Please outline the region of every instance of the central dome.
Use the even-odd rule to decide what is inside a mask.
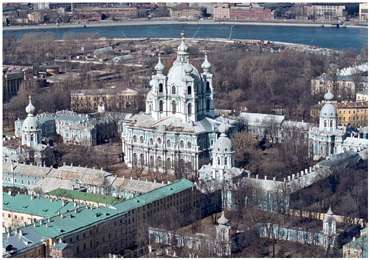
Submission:
[[[184,63],[176,61],[175,61],[173,65],[170,69],[168,73],[168,85],[172,85],[173,84],[177,85],[181,82],[186,81],[189,76],[193,78],[196,81],[200,81],[200,75],[198,71],[192,64],[188,63]]]

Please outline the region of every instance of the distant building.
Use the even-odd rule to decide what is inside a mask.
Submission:
[[[14,67],[10,66],[4,66],[3,71],[3,102],[5,103],[9,101],[12,97],[16,96],[19,90],[21,83],[25,80],[27,68]]]
[[[342,102],[337,103],[336,107],[337,109],[338,117],[338,121],[339,125],[341,125],[345,126],[349,124],[350,124],[356,127],[363,127],[368,125],[368,105],[367,101],[357,102],[346,101],[342,101]]]
[[[75,7],[73,11],[73,18],[76,20],[101,21],[99,20],[114,19],[112,20],[119,19],[135,18],[139,17],[140,12],[139,11],[137,7],[127,7],[105,8],[100,7],[82,8],[77,8]]]
[[[364,90],[356,93],[356,102],[367,102],[368,100],[368,90],[367,88]]]
[[[114,88],[95,89],[77,90],[71,90],[71,107],[73,111],[80,113],[89,113],[96,112],[98,108],[99,104],[104,104],[106,112],[110,111],[130,113],[134,113],[143,110],[145,105],[144,101],[145,97],[145,91],[128,88],[123,89],[114,87]]]
[[[359,20],[362,22],[367,22],[368,20],[368,3],[366,2],[364,3],[360,3],[359,6]]]
[[[202,12],[200,8],[190,7],[187,5],[183,4],[179,4],[179,5],[172,7],[168,8],[170,9],[170,16],[173,18],[178,18],[195,19],[200,19],[198,18],[202,17]]]
[[[355,236],[352,241],[344,245],[343,246],[343,257],[346,258],[367,258],[368,256],[368,229],[367,227],[361,230],[361,232],[360,237],[356,238]]]
[[[344,5],[316,4],[310,4],[306,6],[305,7],[305,11],[307,15],[310,19],[321,21],[337,21],[337,19],[343,19],[345,16],[345,12],[344,14],[345,7]]]
[[[337,95],[348,97],[355,98],[357,89],[363,89],[367,88],[368,80],[367,63],[361,65],[350,67],[339,70],[334,78],[325,73],[311,80],[311,93],[314,95],[320,95],[326,93],[330,88]]]
[[[222,3],[214,5],[214,20],[225,20],[248,21],[270,21],[274,19],[274,14],[270,9],[251,5],[246,6],[226,4],[220,4]]]

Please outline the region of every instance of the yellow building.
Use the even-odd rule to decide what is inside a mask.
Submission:
[[[354,125],[352,126],[360,127],[367,126],[368,124],[368,103],[366,102],[352,102],[345,101],[337,103],[337,109],[338,121],[340,125],[344,125],[345,126],[349,124]]]

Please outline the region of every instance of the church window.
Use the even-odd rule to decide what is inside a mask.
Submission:
[[[327,127],[327,123],[325,119],[324,122],[324,127]]]
[[[31,134],[30,139],[31,143],[32,142],[34,141],[34,137],[33,134]]]
[[[191,95],[192,91],[192,87],[190,86],[188,86],[188,95]]]
[[[158,167],[162,167],[162,160],[160,156],[158,156],[157,159],[157,165]]]
[[[159,102],[159,111],[162,112],[163,112],[163,102],[161,99]]]
[[[136,166],[137,164],[137,155],[135,152],[133,155],[133,165]]]
[[[157,140],[158,144],[161,144],[161,138],[158,138]]]
[[[188,105],[188,114],[191,115],[192,113],[192,106],[190,102]]]
[[[144,143],[144,137],[142,136],[140,136],[140,143]]]
[[[175,114],[176,112],[176,101],[172,101],[172,113]]]
[[[220,159],[220,157],[216,158],[218,159],[218,165],[220,165],[221,164]]]
[[[144,165],[144,154],[140,154],[140,164],[143,165]]]
[[[153,146],[153,138],[150,138],[150,142],[149,140],[151,146],[152,144]]]
[[[334,121],[330,120],[330,127],[333,127],[333,122]]]
[[[227,165],[227,157],[225,157],[224,160],[224,165]]]
[[[167,158],[166,163],[166,168],[169,169],[171,168],[171,159],[169,158]]]
[[[210,83],[208,80],[206,83],[206,93],[211,93],[210,84]]]
[[[187,145],[187,146],[190,150],[191,146],[191,142],[188,142]]]
[[[159,85],[159,93],[162,93],[163,91],[163,85],[161,82]]]
[[[172,94],[176,94],[176,87],[174,86],[172,86]]]
[[[152,110],[152,105],[150,103],[149,108],[149,112],[153,111]]]
[[[137,138],[135,134],[133,137],[133,142],[137,142]]]
[[[150,166],[153,167],[154,165],[154,157],[152,156],[150,156]]]
[[[206,111],[209,112],[210,108],[210,101],[208,98],[206,101]]]
[[[170,147],[171,146],[171,142],[168,138],[167,143],[167,147]]]
[[[184,148],[184,141],[182,139],[180,142],[180,148]]]

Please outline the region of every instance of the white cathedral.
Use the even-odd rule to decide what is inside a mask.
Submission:
[[[220,125],[225,123],[232,133],[236,128],[236,121],[217,116],[214,110],[214,91],[212,81],[211,65],[206,54],[201,66],[202,70],[201,74],[189,61],[188,47],[182,34],[181,42],[178,48],[177,57],[167,75],[164,74],[164,66],[159,55],[158,62],[155,67],[156,74],[152,76],[150,83],[151,88],[146,98],[146,111],[131,116],[124,121],[122,135],[122,147],[126,164],[130,167],[139,167],[166,172],[173,172],[177,169],[182,168],[189,172],[197,171],[201,166],[209,163],[212,158],[212,148],[217,139]],[[231,165],[231,160],[226,163]]]

